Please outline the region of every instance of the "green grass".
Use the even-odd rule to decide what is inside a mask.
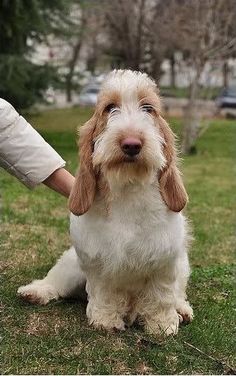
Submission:
[[[181,328],[177,337],[169,338],[161,343],[148,336],[138,327],[131,328],[124,333],[106,333],[89,327],[85,315],[85,304],[79,301],[62,301],[54,302],[45,307],[33,306],[24,303],[17,298],[16,293],[17,287],[34,279],[43,277],[59,256],[69,245],[69,220],[66,200],[43,186],[33,191],[29,191],[11,176],[1,171],[0,182],[2,201],[0,240],[1,256],[0,260],[1,274],[0,292],[3,330],[1,336],[2,357],[0,371],[4,374],[74,374],[78,373],[105,374],[149,374],[219,374],[234,373],[228,367],[236,368],[236,362],[234,357],[235,341],[235,284],[233,263],[235,259],[235,155],[236,125],[233,121],[214,120],[202,138],[198,142],[198,153],[184,159],[182,166],[190,201],[186,212],[192,223],[195,239],[190,254],[192,273],[188,290],[189,299],[194,308],[195,318],[191,324]],[[31,117],[30,120],[68,163],[68,170],[75,171],[77,163],[75,136],[75,128],[90,116],[91,111],[86,109],[82,110],[76,109],[49,111]],[[175,131],[179,132],[182,121],[172,119],[171,123]]]
[[[187,87],[173,87],[167,86],[165,87],[160,87],[160,92],[161,96],[165,97],[186,98],[188,97],[189,93],[189,88]],[[221,91],[221,88],[213,87],[202,87],[199,92],[199,98],[202,99],[213,100],[218,96]]]

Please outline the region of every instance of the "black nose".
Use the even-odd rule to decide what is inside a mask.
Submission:
[[[125,138],[121,143],[121,148],[124,153],[129,156],[131,156],[131,157],[136,155],[139,154],[140,151],[142,147],[141,141],[139,139],[133,138]]]

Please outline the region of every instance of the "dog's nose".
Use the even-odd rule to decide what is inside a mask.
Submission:
[[[135,155],[139,154],[140,151],[142,147],[142,144],[140,140],[136,138],[132,137],[129,137],[122,140],[121,144],[121,148],[123,152],[129,156],[135,156]]]

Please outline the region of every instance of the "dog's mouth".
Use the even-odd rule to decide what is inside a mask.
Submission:
[[[118,154],[120,155],[113,156],[115,157],[107,161],[104,165],[105,169],[112,170],[117,168],[120,172],[124,169],[127,173],[127,167],[131,174],[131,170],[137,171],[135,170],[140,169],[139,170],[144,169],[146,172],[148,168],[149,170],[149,165],[147,159],[141,154],[131,156],[122,154]]]
[[[138,158],[137,156],[125,156],[123,160],[124,163],[133,163],[137,162]]]

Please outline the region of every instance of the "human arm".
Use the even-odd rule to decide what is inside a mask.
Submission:
[[[43,181],[43,185],[44,184],[50,188],[66,197],[69,197],[74,181],[74,176],[71,175],[68,171],[63,168],[60,168],[53,172],[48,178]]]
[[[16,177],[29,188],[33,188],[43,182],[49,187],[68,197],[74,178],[69,172],[64,169],[65,162],[56,152],[39,134],[9,103],[0,98],[0,166]]]

